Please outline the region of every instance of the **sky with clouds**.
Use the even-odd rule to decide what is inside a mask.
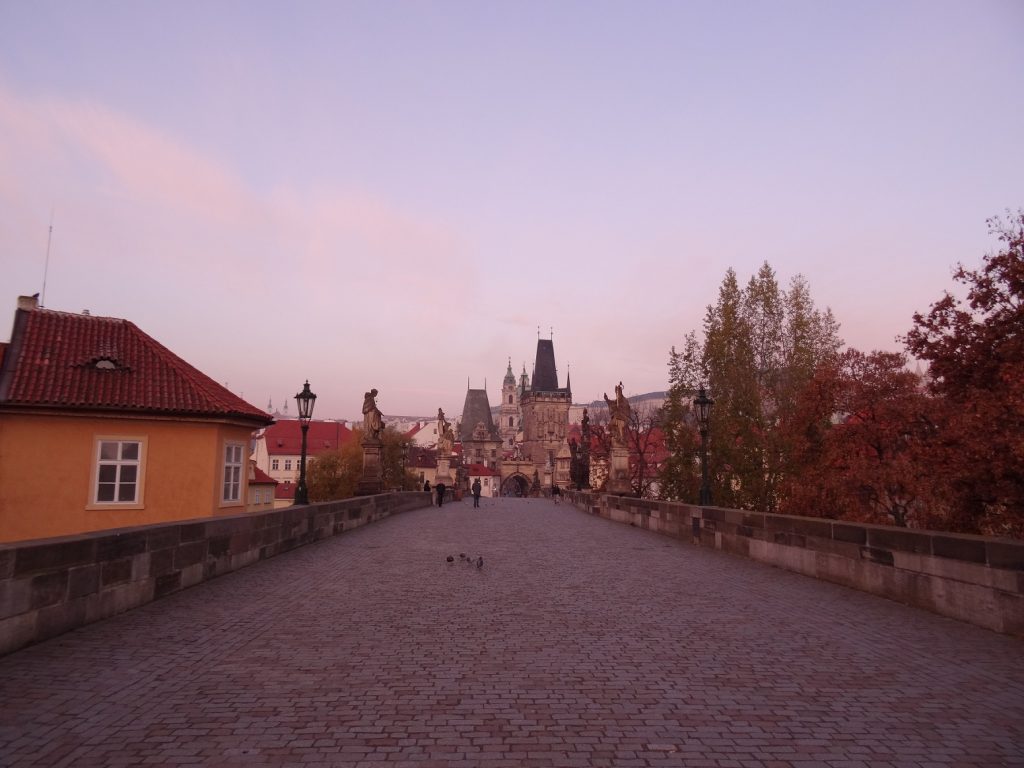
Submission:
[[[49,225],[54,222],[44,300],[47,308],[128,318],[185,359],[258,406],[280,405],[309,379],[321,417],[357,418],[365,389],[376,387],[385,414],[460,413],[468,380],[498,403],[506,363],[530,368],[538,334],[553,329],[560,380],[570,370],[575,400],[592,401],[622,379],[628,395],[666,388],[668,349],[700,324],[729,266],[745,281],[767,259],[783,284],[802,273],[818,305],[832,307],[847,343],[862,349],[899,349],[896,338],[949,287],[955,262],[974,264],[996,247],[985,219],[1024,206],[1023,5],[1018,0],[839,2],[299,2],[0,2],[0,317],[12,318],[17,295],[42,291]]]

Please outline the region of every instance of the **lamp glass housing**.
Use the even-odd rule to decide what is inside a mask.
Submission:
[[[308,424],[311,419],[314,405],[317,396],[311,392],[308,380],[307,380],[302,391],[294,397],[298,405],[299,415],[299,420],[304,424]]]

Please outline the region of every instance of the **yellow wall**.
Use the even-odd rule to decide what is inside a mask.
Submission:
[[[218,514],[236,514],[245,510],[248,461],[252,428],[213,422],[7,414],[0,414],[0,543],[72,534],[82,532],[212,516]],[[138,509],[93,504],[97,439],[102,438],[143,439],[145,453],[141,469],[142,499]],[[239,503],[221,503],[224,444],[229,441],[244,445]]]

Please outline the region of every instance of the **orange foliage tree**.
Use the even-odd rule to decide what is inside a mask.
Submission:
[[[905,339],[909,351],[930,364],[930,391],[941,404],[944,415],[942,438],[936,445],[932,463],[946,475],[951,493],[951,516],[962,531],[1024,537],[1024,211],[1005,220],[989,220],[990,230],[1003,245],[997,253],[986,256],[980,269],[972,270],[958,263],[953,279],[968,288],[964,301],[947,292],[926,314],[914,314],[914,326]]]

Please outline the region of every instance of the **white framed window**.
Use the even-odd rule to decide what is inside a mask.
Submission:
[[[275,471],[280,469],[279,468],[279,459],[274,458],[276,459],[272,459],[271,464],[271,469]]]
[[[95,482],[92,503],[99,505],[137,505],[141,503],[143,441],[139,439],[100,438],[97,442]]]
[[[284,463],[284,467],[285,471],[290,471],[292,468],[292,460],[290,459],[285,459]]]
[[[244,448],[243,444],[227,443],[224,448],[224,469],[223,478],[222,501],[227,502],[237,502],[241,500],[243,454]]]

